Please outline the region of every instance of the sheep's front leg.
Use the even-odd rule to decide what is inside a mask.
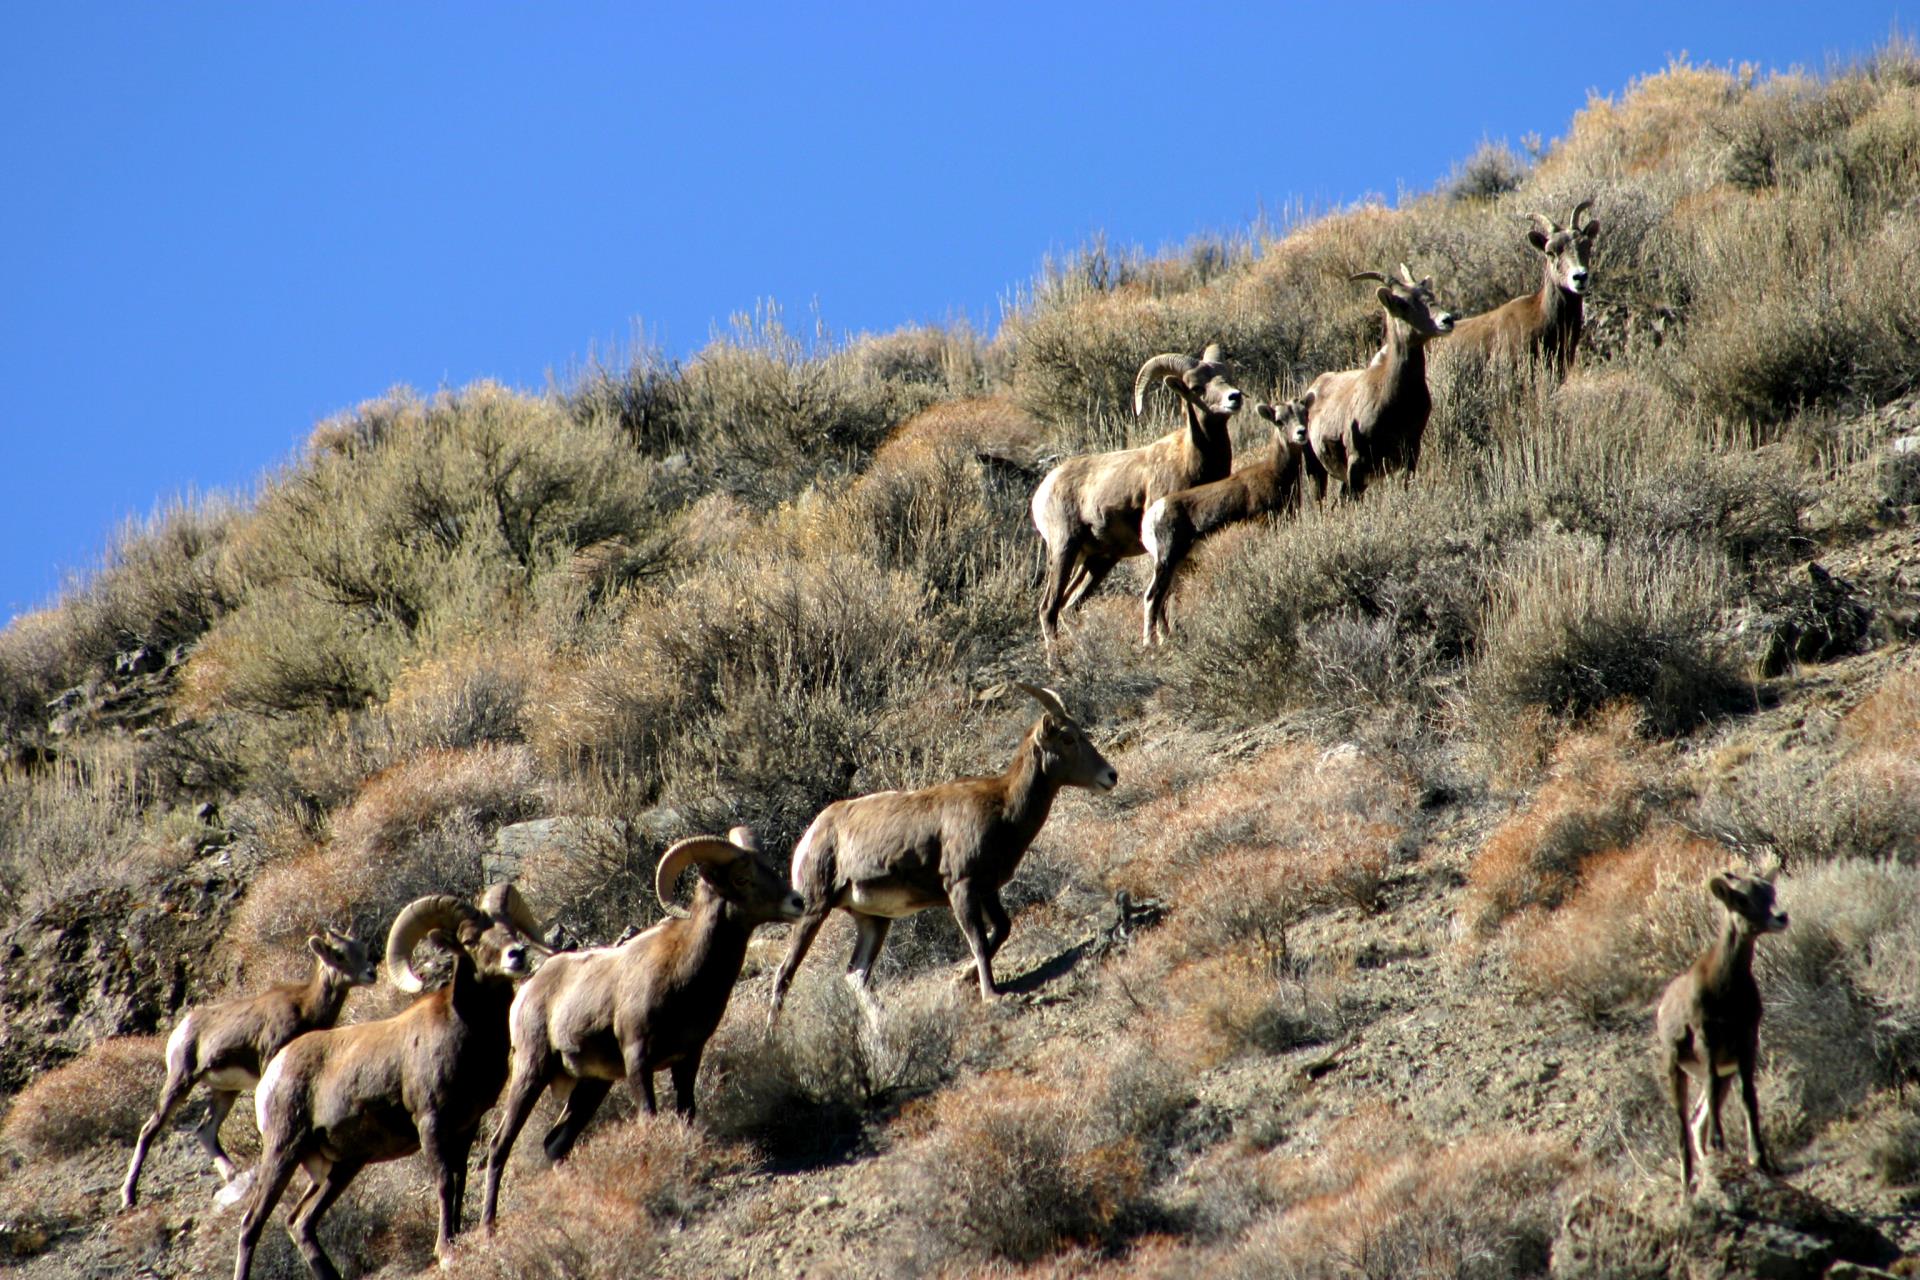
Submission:
[[[992,1003],[1000,993],[992,976],[991,963],[994,947],[990,943],[987,901],[992,895],[991,890],[980,892],[969,882],[964,880],[955,884],[950,894],[950,900],[956,919],[974,957],[982,999]]]
[[[1770,1175],[1777,1175],[1778,1170],[1766,1149],[1761,1133],[1755,1076],[1757,1045],[1744,1048],[1739,1059],[1738,1070],[1743,1108],[1746,1120],[1750,1162],[1756,1168]]]

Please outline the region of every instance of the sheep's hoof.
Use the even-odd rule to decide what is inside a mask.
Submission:
[[[230,1208],[239,1203],[246,1195],[252,1181],[253,1171],[248,1170],[220,1189],[215,1196],[216,1205],[221,1208]]]

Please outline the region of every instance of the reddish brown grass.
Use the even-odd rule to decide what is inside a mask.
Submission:
[[[131,1143],[150,1111],[165,1076],[163,1039],[153,1036],[109,1038],[94,1045],[86,1054],[40,1077],[17,1096],[0,1127],[0,1140],[36,1158],[56,1158],[76,1154],[107,1143]]]

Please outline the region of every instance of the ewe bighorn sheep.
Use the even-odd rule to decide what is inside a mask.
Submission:
[[[151,1142],[200,1079],[205,1079],[211,1093],[208,1112],[195,1133],[213,1160],[224,1184],[232,1184],[237,1168],[221,1146],[218,1131],[242,1090],[256,1086],[266,1064],[289,1042],[306,1031],[331,1027],[336,1022],[351,987],[373,984],[379,975],[363,941],[329,930],[306,939],[315,958],[312,975],[304,982],[277,982],[265,991],[189,1010],[170,1035],[166,1047],[167,1078],[155,1109],[141,1129],[122,1189],[123,1208],[135,1206],[140,1176]]]
[[[435,1256],[447,1264],[459,1223],[470,1149],[480,1120],[498,1097],[508,1072],[508,1014],[516,978],[526,973],[544,932],[513,885],[499,884],[487,889],[478,907],[446,894],[420,897],[403,910],[390,928],[385,959],[389,977],[403,991],[420,992],[424,985],[411,967],[413,951],[427,938],[453,953],[452,980],[389,1019],[303,1034],[271,1061],[256,1092],[256,1113],[264,1144],[239,1234],[234,1280],[246,1280],[261,1229],[296,1169],[304,1167],[312,1182],[289,1215],[288,1231],[315,1277],[337,1280],[337,1273],[316,1238],[318,1220],[364,1166],[422,1151],[432,1169],[440,1202]]]
[[[1316,397],[1312,391],[1282,406],[1260,403],[1256,411],[1274,424],[1272,451],[1223,479],[1166,495],[1148,507],[1142,523],[1142,541],[1153,567],[1143,602],[1143,646],[1165,638],[1170,629],[1165,608],[1173,576],[1198,542],[1225,525],[1268,513],[1286,511],[1298,502],[1310,411]]]
[[[1385,315],[1385,343],[1365,368],[1320,374],[1308,388],[1315,399],[1309,430],[1310,454],[1304,459],[1318,499],[1324,497],[1328,475],[1341,481],[1347,498],[1359,498],[1372,474],[1403,466],[1410,478],[1417,468],[1421,441],[1432,406],[1426,380],[1425,343],[1453,329],[1453,315],[1435,305],[1431,277],[1416,282],[1403,262],[1397,279],[1372,271],[1353,274],[1349,279],[1380,281],[1376,294]]]
[[[1563,376],[1573,362],[1583,329],[1585,293],[1589,277],[1588,258],[1600,225],[1597,221],[1580,222],[1592,202],[1584,200],[1574,207],[1564,228],[1542,213],[1531,214],[1535,226],[1526,234],[1530,244],[1543,255],[1543,281],[1537,292],[1514,299],[1491,311],[1460,321],[1444,349],[1473,353],[1485,358],[1500,356],[1510,359],[1544,358],[1557,375]]]
[[[481,1223],[490,1232],[494,1223],[499,1181],[519,1131],[549,1083],[564,1106],[542,1144],[550,1161],[564,1159],[616,1080],[625,1079],[647,1113],[656,1111],[653,1073],[670,1069],[680,1113],[690,1117],[695,1110],[695,1083],[704,1047],[725,1013],[753,931],[762,924],[800,919],[805,903],[761,853],[752,830],[736,826],[725,840],[705,835],[680,841],[668,849],[656,869],[656,895],[671,913],[673,886],[689,866],[699,873],[690,913],[649,928],[622,945],[554,956],[514,999],[510,1021],[513,1056],[511,1084],[489,1153]]]
[[[769,1029],[773,1026],[796,970],[829,912],[837,907],[852,915],[859,933],[846,976],[870,1018],[876,1015],[870,992],[871,971],[892,921],[944,903],[950,906],[970,947],[983,1000],[998,996],[990,964],[1011,928],[999,895],[1047,817],[1057,791],[1065,785],[1111,791],[1118,776],[1051,690],[1023,683],[1016,685],[1044,708],[1001,775],[963,778],[911,792],[888,791],[832,803],[815,818],[796,848],[791,881],[806,906],[774,981]]]
[[[1078,606],[1099,584],[1119,560],[1145,553],[1140,534],[1141,515],[1154,500],[1173,492],[1225,477],[1231,469],[1232,446],[1228,419],[1242,407],[1243,393],[1232,385],[1219,344],[1211,344],[1198,359],[1176,352],[1151,357],[1138,371],[1134,391],[1135,416],[1144,413],[1145,392],[1153,381],[1162,381],[1181,399],[1186,425],[1143,447],[1067,459],[1050,471],[1033,494],[1030,514],[1046,548],[1048,563],[1039,612],[1043,639],[1051,663],[1056,649],[1058,616],[1064,607]]]
[[[1708,887],[1727,909],[1727,919],[1717,943],[1666,987],[1656,1016],[1656,1041],[1664,1060],[1680,1131],[1683,1195],[1692,1187],[1695,1146],[1704,1154],[1708,1144],[1725,1149],[1720,1110],[1732,1075],[1739,1075],[1751,1163],[1765,1172],[1774,1172],[1761,1135],[1755,1080],[1758,1034],[1763,1008],[1751,967],[1757,937],[1788,928],[1789,916],[1775,910],[1775,889],[1769,882],[1734,873],[1715,876]],[[1702,1091],[1690,1127],[1689,1120],[1689,1075]]]

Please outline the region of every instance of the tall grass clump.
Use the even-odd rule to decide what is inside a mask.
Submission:
[[[925,328],[836,344],[819,325],[812,341],[791,331],[778,308],[770,305],[734,317],[730,327],[685,363],[671,362],[649,347],[637,350],[623,370],[592,362],[560,399],[569,418],[619,434],[642,457],[669,462],[674,473],[703,489],[720,489],[763,508],[786,500],[816,478],[857,471],[891,428],[938,399],[981,389],[984,353],[978,339],[966,327]]]
[[[952,694],[950,646],[923,627],[928,593],[905,573],[885,571],[866,558],[832,552],[804,560],[775,550],[725,554],[671,588],[647,595],[633,610],[619,643],[560,677],[538,714],[532,740],[555,769],[586,763],[632,775],[648,795],[720,828],[747,819],[774,843],[791,842],[824,803],[853,791],[917,779],[942,753],[951,712],[926,714]]]
[[[1595,540],[1548,536],[1537,540],[1508,567],[1490,608],[1473,692],[1491,726],[1534,706],[1577,720],[1621,699],[1636,703],[1656,733],[1682,733],[1710,717],[1740,707],[1749,690],[1732,653],[1719,633],[1719,613],[1732,590],[1724,557],[1684,542],[1601,545]]]
[[[1459,666],[1476,644],[1489,571],[1489,538],[1497,538],[1489,511],[1430,488],[1390,494],[1392,499],[1309,513],[1279,528],[1229,563],[1209,566],[1210,580],[1189,571],[1180,614],[1181,642],[1168,658],[1168,683],[1186,699],[1235,723],[1254,723],[1290,706],[1354,707],[1422,696],[1421,676]]]
[[[571,421],[550,405],[484,382],[425,401],[400,393],[317,428],[307,458],[265,495],[236,561],[247,585],[243,601],[209,637],[188,675],[197,701],[208,708],[232,707],[269,714],[313,708],[354,709],[379,698],[413,653],[477,634],[530,601],[535,580],[563,566],[578,549],[652,526],[673,492],[615,433]]]

